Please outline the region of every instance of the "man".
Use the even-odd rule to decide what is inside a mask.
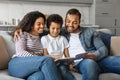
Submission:
[[[69,42],[70,45],[69,50],[70,57],[76,57],[74,56],[79,55],[83,57],[84,59],[78,63],[75,67],[78,71],[81,75],[82,73],[82,79],[85,80],[99,80],[99,74],[102,72],[111,72],[120,74],[120,57],[114,56],[108,56],[108,51],[107,49],[101,40],[98,33],[93,29],[91,28],[80,27],[81,17],[81,13],[76,9],[69,9],[66,15],[65,22],[65,27],[62,29],[61,34],[67,38]],[[68,71],[67,67],[62,67],[64,71],[62,73],[67,76],[66,74]],[[17,33],[17,36],[19,31],[14,34],[16,35]]]
[[[62,35],[64,35],[68,40],[70,45],[69,50],[70,57],[74,57],[79,54],[81,54],[81,57],[85,58],[81,61],[75,66],[78,70],[79,73],[82,74],[82,79],[85,80],[99,80],[99,74],[102,72],[111,72],[120,74],[120,61],[119,63],[120,57],[114,56],[108,56],[108,51],[107,49],[101,40],[98,33],[93,29],[91,28],[80,27],[81,17],[81,13],[76,9],[71,9],[67,12],[65,20],[65,27],[62,31]]]

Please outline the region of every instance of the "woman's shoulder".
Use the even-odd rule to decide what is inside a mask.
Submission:
[[[24,38],[28,38],[26,37],[31,35],[27,32],[22,32],[21,34],[20,32],[20,37]]]

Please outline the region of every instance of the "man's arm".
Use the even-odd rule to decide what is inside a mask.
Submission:
[[[106,47],[102,41],[100,37],[98,32],[94,31],[93,38],[93,43],[96,49],[97,50],[93,53],[96,57],[96,60],[99,60],[107,56],[108,55],[108,51]]]
[[[16,29],[14,33],[14,41],[16,41],[20,38],[20,34],[22,34],[22,29],[18,28],[20,29]]]
[[[91,59],[96,61],[96,56],[92,53],[84,53],[76,55],[76,58],[84,58],[82,59],[86,58]]]
[[[83,32],[84,30],[84,41],[82,41],[86,43],[83,44],[84,46],[87,50],[87,53],[89,54],[85,54],[85,58],[87,58],[92,59],[97,61],[107,56],[108,55],[108,51],[106,47],[102,41],[100,37],[99,32],[98,32],[93,28],[81,28]]]

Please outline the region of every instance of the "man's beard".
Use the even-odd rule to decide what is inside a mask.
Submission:
[[[73,27],[67,27],[67,31],[71,33],[73,32]]]

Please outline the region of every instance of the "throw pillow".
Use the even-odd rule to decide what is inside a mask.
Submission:
[[[120,56],[120,36],[115,36],[111,37],[111,44],[110,51],[111,55],[118,56]]]
[[[113,35],[106,33],[100,31],[100,36],[103,42],[108,49],[108,51],[110,51],[110,47],[111,37]]]
[[[7,52],[5,45],[4,38],[3,40],[2,36],[0,36],[0,71],[2,69],[6,69],[8,64],[8,62],[10,59],[9,54]]]

